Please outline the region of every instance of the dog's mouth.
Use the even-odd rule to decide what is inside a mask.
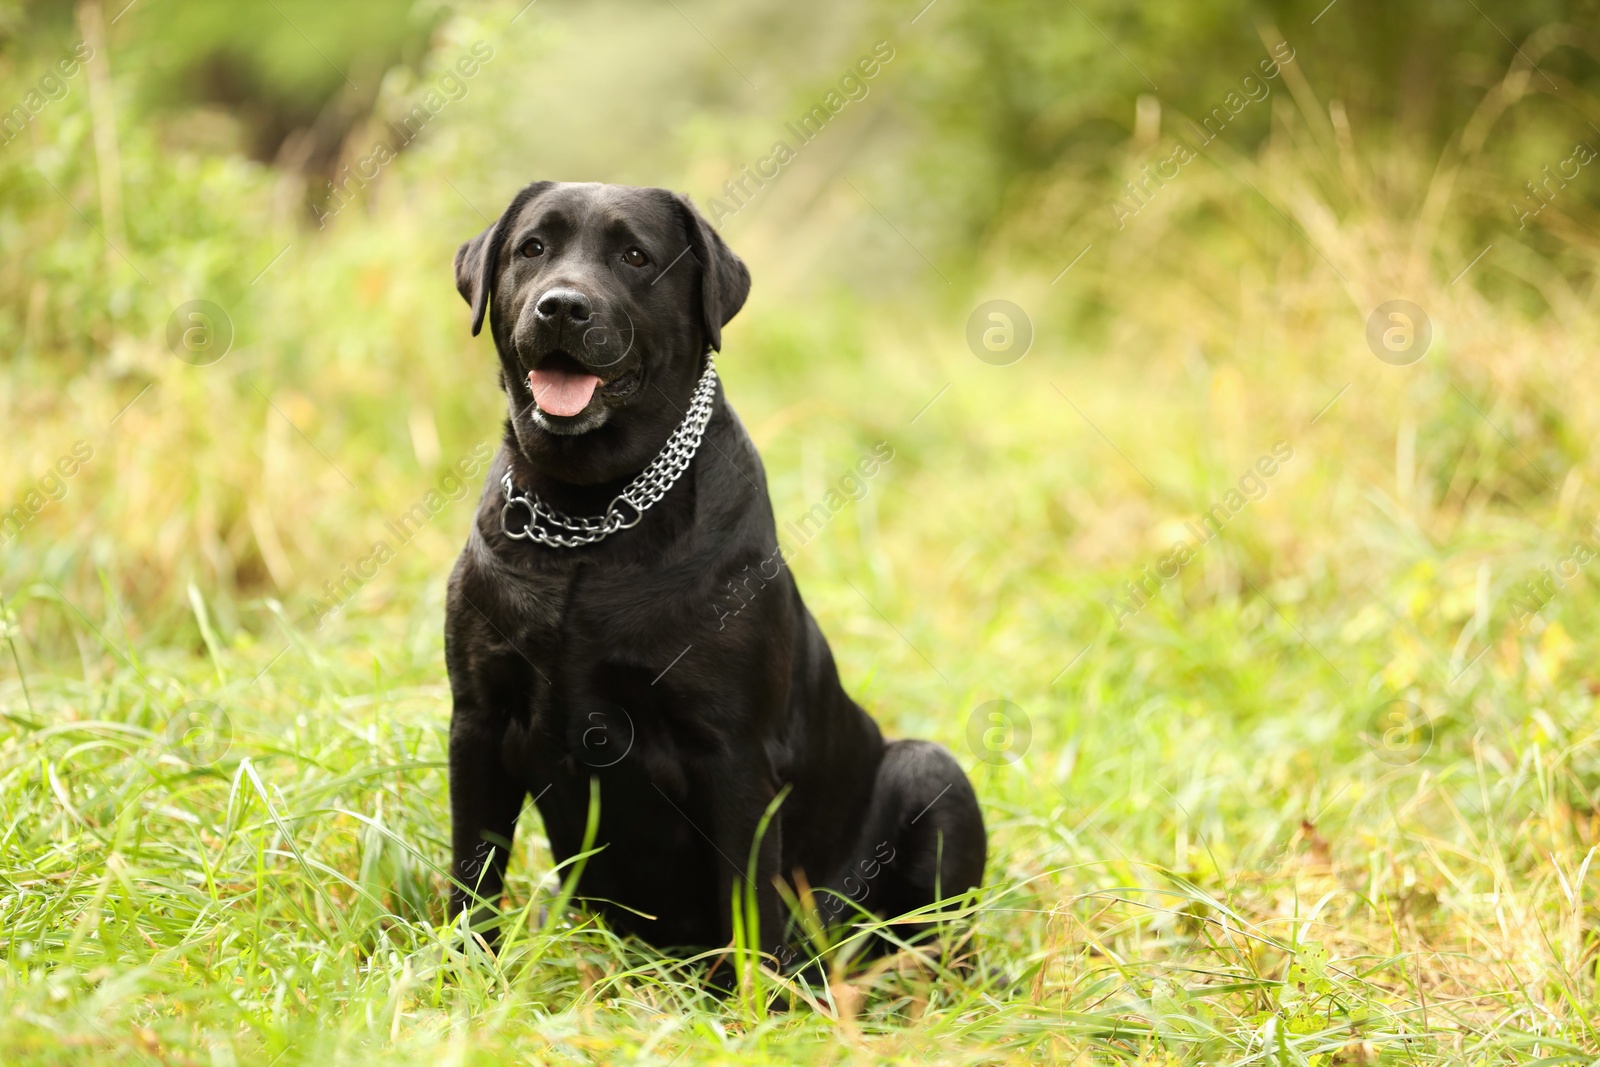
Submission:
[[[527,376],[528,387],[539,410],[545,415],[563,418],[574,418],[582,414],[594,404],[597,392],[603,399],[614,400],[633,393],[640,379],[640,370],[636,367],[607,381],[586,367],[563,349],[554,349],[540,359]]]
[[[600,377],[585,368],[564,351],[556,350],[544,357],[528,376],[529,389],[540,410],[547,414],[564,417],[577,416],[589,405],[597,388],[602,384]]]

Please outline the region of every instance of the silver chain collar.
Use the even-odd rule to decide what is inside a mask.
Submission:
[[[525,493],[516,489],[509,469],[501,480],[505,500],[501,512],[502,530],[510,539],[528,539],[552,547],[575,547],[596,543],[616,532],[636,526],[646,512],[670,490],[694,458],[711,415],[717,382],[713,355],[708,353],[707,364],[690,402],[687,414],[653,461],[612,500],[603,514],[598,516],[570,516],[547,505],[531,490]],[[512,507],[525,507],[530,517],[519,532],[507,520]]]

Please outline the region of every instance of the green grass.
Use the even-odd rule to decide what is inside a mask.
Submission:
[[[535,813],[522,819],[507,892],[507,945],[492,958],[445,922],[447,689],[442,660],[442,586],[470,518],[472,493],[444,508],[321,627],[310,604],[404,512],[500,428],[492,355],[452,288],[450,256],[514,179],[469,165],[492,157],[495,105],[528,70],[497,58],[468,97],[327,232],[309,232],[281,210],[280,175],[151,123],[120,128],[127,240],[116,256],[84,221],[100,217],[91,114],[76,88],[1,157],[8,256],[0,324],[12,355],[0,380],[0,511],[23,499],[81,439],[93,452],[0,556],[0,1063],[484,1063],[1590,1062],[1600,1057],[1593,852],[1600,838],[1594,563],[1530,600],[1525,583],[1595,542],[1598,322],[1589,285],[1509,234],[1474,268],[1482,159],[1454,147],[1441,164],[1399,147],[1318,139],[1326,117],[1274,98],[1271,137],[1257,156],[1208,155],[1120,231],[1075,176],[1028,190],[1005,229],[948,286],[835,179],[823,143],[727,230],[757,279],[750,306],[728,328],[718,369],[766,461],[778,524],[799,518],[882,440],[895,455],[795,558],[794,571],[854,694],[893,735],[939,739],[970,769],[991,833],[988,882],[971,914],[980,968],[939,973],[904,956],[803,992],[766,973],[736,996],[718,996],[688,967],[560,907],[541,923],[537,888],[553,863]],[[1293,455],[1136,613],[1116,605],[1279,442]],[[969,311],[993,296],[1025,306],[1038,333],[1027,358],[1003,368],[978,361],[963,340]],[[198,296],[223,304],[237,333],[232,352],[211,367],[175,361],[163,336],[171,309]],[[1433,348],[1407,368],[1380,363],[1364,340],[1371,309],[1398,296],[1420,302],[1433,320]],[[906,292],[846,292],[840,261],[857,233],[874,233]],[[1028,720],[986,751],[980,708],[1003,699]],[[445,58],[510,16],[490,8],[484,27],[457,16],[434,48]],[[749,147],[733,137],[685,170],[731,174]],[[538,57],[554,33],[529,21],[500,54]]]
[[[48,577],[15,587],[7,603],[18,660],[3,686],[7,731],[0,752],[4,951],[1,1041],[10,1062],[101,1062],[113,1052],[145,1062],[504,1062],[832,1061],[981,1062],[1100,1058],[1212,1061],[1339,1052],[1417,1063],[1592,1055],[1594,906],[1584,876],[1594,838],[1594,705],[1577,623],[1594,598],[1577,582],[1551,604],[1538,637],[1510,628],[1503,587],[1526,572],[1490,564],[1490,546],[1574,517],[1443,510],[1423,497],[1457,463],[1475,464],[1470,490],[1519,475],[1517,454],[1470,410],[1429,421],[1414,454],[1450,456],[1403,504],[1340,445],[1383,404],[1388,367],[1352,364],[1356,385],[1314,428],[1305,425],[1337,386],[1225,439],[1228,419],[1183,418],[1188,382],[1161,392],[1148,374],[1084,373],[1041,352],[1005,369],[950,351],[920,370],[904,350],[809,373],[796,394],[888,398],[785,428],[780,387],[747,386],[758,327],[728,349],[730,389],[768,453],[779,518],[796,513],[880,431],[898,454],[795,564],[852,689],[892,732],[941,739],[971,768],[992,832],[989,886],[975,917],[984,973],[855,973],[817,1007],[776,1013],[762,1000],[716,998],[681,968],[580,919],[541,928],[529,903],[551,861],[534,814],[523,819],[509,892],[515,942],[496,960],[468,950],[441,924],[448,831],[442,746],[449,708],[440,652],[441,582],[470,508],[458,503],[437,520],[438,543],[418,543],[320,632],[270,599],[241,602],[235,627],[202,622],[203,593],[186,598],[195,636],[183,644],[148,640],[113,589],[68,597]],[[1120,631],[1104,603],[1165,549],[1130,536],[1189,496],[1212,497],[1279,437],[1297,442],[1270,489]],[[1025,710],[1033,735],[1018,763],[984,764],[967,744],[968,715],[999,697]],[[1414,701],[1428,714],[1432,738],[1379,754],[1373,718],[1391,698]],[[225,717],[225,741],[175,738],[169,717],[188,700],[210,700]],[[1315,943],[1330,957],[1308,1004],[1284,983],[1295,955],[1316,966]],[[32,635],[71,635],[76,664],[37,665]],[[1411,370],[1411,387],[1449,372],[1431,361]],[[944,373],[956,384],[914,423]],[[1161,435],[1142,438],[1133,428],[1153,414]],[[325,462],[302,443],[305,468]]]

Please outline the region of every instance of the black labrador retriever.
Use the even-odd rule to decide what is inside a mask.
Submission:
[[[500,218],[456,253],[456,277],[477,334],[488,318],[511,415],[471,531],[448,585],[446,656],[454,704],[449,743],[455,913],[490,931],[519,811],[531,793],[559,862],[582,851],[595,788],[599,823],[575,892],[615,927],[664,949],[693,950],[731,943],[735,900],[756,900],[760,948],[789,961],[780,878],[792,891],[812,887],[823,918],[854,919],[857,906],[882,916],[902,915],[980,884],[987,837],[975,794],[955,759],[939,745],[915,740],[885,741],[873,720],[842,690],[830,649],[781,558],[761,460],[714,374],[722,328],[747,299],[749,272],[686,198],[661,189],[537,181],[518,192]],[[724,609],[730,581],[751,594],[737,614]]]

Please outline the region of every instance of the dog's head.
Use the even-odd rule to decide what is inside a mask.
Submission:
[[[454,262],[458,288],[472,309],[472,332],[478,335],[486,318],[500,357],[514,434],[525,455],[557,478],[579,484],[595,484],[645,467],[683,417],[709,348],[720,350],[722,326],[742,307],[751,285],[747,269],[686,198],[663,189],[540,181],[521,189],[498,220],[459,249]]]

